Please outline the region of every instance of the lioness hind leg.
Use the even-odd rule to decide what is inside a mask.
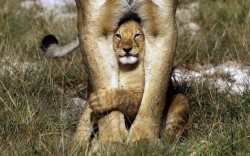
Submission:
[[[165,125],[164,132],[164,136],[174,138],[180,136],[184,130],[187,124],[189,117],[189,102],[187,98],[184,94],[178,93],[180,94],[176,94],[172,97],[172,101],[171,101],[169,110],[167,112],[166,127]]]
[[[83,112],[81,118],[77,127],[77,129],[74,135],[73,140],[76,145],[80,147],[83,147],[89,144],[89,142],[91,135],[93,131],[93,123],[91,121],[91,116],[92,112],[93,112],[91,108],[89,108],[89,104],[88,102],[83,110]]]

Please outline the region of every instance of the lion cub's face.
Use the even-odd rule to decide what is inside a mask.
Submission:
[[[120,63],[125,65],[126,64],[134,64],[138,62],[139,60],[143,58],[144,54],[145,45],[145,41],[144,34],[141,27],[137,22],[131,20],[124,23],[119,27],[114,36],[113,41],[113,47],[117,57]]]

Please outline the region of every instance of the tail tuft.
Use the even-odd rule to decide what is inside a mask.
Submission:
[[[44,37],[41,42],[40,47],[42,50],[42,51],[46,53],[48,48],[52,45],[54,44],[58,44],[58,41],[54,35],[48,35]]]

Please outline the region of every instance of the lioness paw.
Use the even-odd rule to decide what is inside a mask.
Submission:
[[[94,110],[93,111],[98,113],[102,113],[106,111],[108,111],[112,109],[112,102],[111,98],[112,100],[110,93],[107,89],[98,89],[98,90],[90,95],[89,102],[90,108]]]
[[[129,134],[127,139],[127,143],[132,142],[143,140],[149,142],[153,142],[153,140],[157,140],[157,139],[159,135],[159,126],[154,126],[159,124],[154,124],[153,122],[146,118],[142,118],[139,120],[135,120],[135,121],[132,125],[129,131]],[[146,123],[148,124],[145,124]]]

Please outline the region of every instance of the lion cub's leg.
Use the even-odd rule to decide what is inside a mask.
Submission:
[[[130,120],[134,119],[139,109],[142,96],[142,91],[138,90],[126,89],[122,89],[119,88],[115,89],[100,89],[95,92],[91,94],[89,101],[90,101],[90,108],[92,108],[94,112],[99,113],[101,113],[113,110],[118,110],[125,114]]]
[[[108,145],[113,142],[123,142],[127,138],[128,132],[125,123],[125,119],[124,114],[132,123],[139,109],[140,103],[142,96],[142,91],[125,89],[115,88],[117,89],[99,89],[91,94],[89,100],[89,106],[94,112],[98,113],[102,113],[110,111],[110,113],[98,120],[98,131],[97,135],[92,142],[92,149],[91,147],[92,152],[98,150],[100,147],[100,145]],[[120,111],[114,111],[118,109]]]
[[[92,108],[94,112],[98,113],[102,113],[110,111],[109,114],[99,119],[98,124],[98,131],[97,135],[92,142],[91,152],[95,152],[99,150],[101,146],[107,147],[110,143],[115,142],[124,142],[128,135],[128,131],[125,124],[125,114],[127,118],[132,123],[139,109],[140,103],[142,97],[142,93],[135,90],[131,90],[116,88],[118,89],[100,89],[90,95],[89,102],[90,107]],[[114,111],[118,109],[120,111]]]
[[[118,111],[114,111],[98,120],[98,131],[97,135],[92,142],[92,146],[95,148],[99,147],[99,143],[105,144],[111,142],[115,142],[119,141],[120,142],[124,141],[124,140],[128,133],[125,124],[124,114]],[[90,142],[89,143],[90,139],[92,133],[93,135],[93,125],[94,125],[96,121],[93,121],[91,116],[92,116],[93,111],[89,106],[89,100],[83,111],[83,113],[78,125],[76,132],[73,139],[77,146],[82,147],[86,147]]]
[[[125,124],[124,114],[118,111],[112,111],[109,115],[105,116],[98,121],[98,137],[96,137],[101,139],[98,139],[104,143],[104,144],[109,143],[110,140],[117,142],[123,142],[125,139],[128,133]],[[119,129],[114,129],[114,127],[119,127]]]
[[[92,145],[90,153],[94,154],[103,147],[106,148],[110,146],[110,143],[117,142],[123,142],[127,136],[128,135],[128,131],[126,128],[125,123],[124,114],[118,111],[112,111],[112,112],[98,120],[98,132],[92,142]]]
[[[170,104],[170,107],[166,115],[167,115],[166,125],[164,131],[164,135],[167,137],[177,137],[181,135],[185,128],[187,124],[189,117],[189,102],[187,98],[184,94],[178,93],[180,94],[174,94],[172,98],[172,100]]]

